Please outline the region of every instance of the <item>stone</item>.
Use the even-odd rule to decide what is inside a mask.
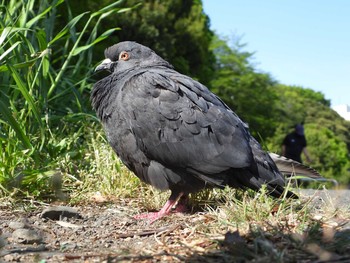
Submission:
[[[13,241],[20,243],[26,244],[30,244],[39,243],[42,241],[42,237],[34,230],[30,229],[26,229],[22,228],[23,229],[19,229],[15,230],[12,234],[12,237]]]
[[[9,223],[9,228],[13,229],[14,230],[24,228],[28,228],[29,226],[28,221],[25,219],[23,219],[19,221],[13,221]]]
[[[41,214],[41,218],[45,218],[53,220],[60,220],[65,217],[66,218],[78,218],[78,219],[82,218],[78,211],[75,209],[71,207],[61,206],[52,206],[54,207],[49,207],[44,210]]]

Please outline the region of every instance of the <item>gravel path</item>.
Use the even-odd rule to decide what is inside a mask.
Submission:
[[[338,190],[320,190],[306,189],[302,189],[304,190],[300,190],[300,192],[302,196],[312,198],[312,202],[319,205],[324,204],[328,206],[333,206],[334,208],[345,209],[350,209],[350,190],[346,189]]]

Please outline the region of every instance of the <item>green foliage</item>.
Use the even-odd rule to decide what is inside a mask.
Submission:
[[[256,72],[251,64],[249,60],[253,54],[243,51],[244,45],[237,43],[232,47],[229,47],[226,40],[215,38],[211,47],[216,57],[216,67],[215,74],[211,82],[212,90],[224,100],[226,104],[236,112],[243,120],[249,124],[251,132],[257,137],[267,138],[273,135],[277,124],[275,121],[277,113],[273,110],[278,99],[272,87],[274,83],[270,76],[267,74]]]
[[[316,123],[311,123],[313,124],[306,125],[306,135],[308,139],[309,149],[310,155],[312,156],[313,160],[312,166],[320,172],[324,176],[327,178],[335,178],[339,183],[344,185],[349,184],[350,180],[350,164],[348,151],[346,143],[336,134],[331,130],[323,125],[320,125]]]
[[[1,15],[0,28],[0,97],[0,182],[2,189],[20,186],[32,193],[39,191],[45,192],[44,181],[57,168],[61,168],[59,160],[63,160],[68,156],[78,158],[80,149],[83,145],[81,138],[83,132],[79,122],[88,120],[84,114],[89,106],[89,89],[91,85],[87,83],[93,68],[92,64],[91,47],[106,38],[118,28],[112,28],[97,36],[97,28],[102,20],[109,15],[125,10],[117,7],[120,1],[112,4],[93,13],[85,12],[72,18],[63,28],[55,28],[58,6],[62,4],[64,0],[48,1],[43,1],[2,1],[0,8]],[[82,30],[75,27],[83,18],[87,19]],[[91,32],[87,32],[87,27],[91,24],[95,24]]]
[[[135,6],[135,8],[130,12],[120,14],[116,20],[115,17],[109,17],[101,24],[101,28],[107,28],[118,25],[122,30],[115,34],[110,38],[107,46],[115,44],[120,41],[135,41],[150,47],[167,60],[180,72],[196,78],[204,84],[208,84],[212,77],[214,58],[213,54],[209,49],[213,34],[209,27],[209,18],[203,12],[201,1],[197,0],[173,0],[169,1],[153,0],[129,0],[124,2],[129,6]],[[78,14],[84,5],[89,10],[96,10],[102,1],[96,1],[76,0],[72,2],[72,12]],[[98,55],[102,54],[103,50],[106,47],[105,43],[101,50],[98,51]],[[103,3],[112,3],[114,0],[104,0]]]
[[[273,87],[278,96],[279,100],[277,105],[277,109],[279,113],[279,120],[284,123],[291,127],[298,123],[307,122],[308,118],[312,118],[319,114],[313,110],[322,108],[322,112],[330,112],[329,108],[330,104],[329,100],[326,100],[321,92],[317,92],[310,89],[294,86],[287,86],[282,84],[278,84]]]
[[[209,51],[209,47],[213,34],[209,28],[209,19],[203,12],[201,1],[195,0],[188,1],[176,0],[171,1],[151,0],[143,1],[140,7],[130,14],[123,14],[120,18],[119,23],[121,28],[124,28],[118,36],[118,41],[133,40],[144,44],[155,50],[160,55],[172,63],[177,70],[184,74],[190,75],[199,79],[202,83],[207,84],[213,71],[211,66],[214,59],[213,54]],[[129,1],[131,4],[139,1]],[[133,29],[129,30],[131,24]]]

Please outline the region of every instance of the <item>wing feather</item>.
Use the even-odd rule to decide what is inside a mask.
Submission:
[[[173,71],[167,78],[157,72],[151,70],[135,77],[125,85],[128,86],[124,89],[126,101],[132,102],[125,106],[130,108],[126,112],[134,111],[134,117],[128,119],[131,121],[130,126],[137,137],[142,150],[149,159],[168,165],[176,167],[191,168],[204,173],[212,174],[232,168],[241,168],[250,166],[253,157],[249,143],[249,134],[243,122],[219,100],[203,86],[187,77]]]

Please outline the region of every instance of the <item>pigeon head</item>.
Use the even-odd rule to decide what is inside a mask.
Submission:
[[[96,67],[95,71],[106,70],[112,72],[122,72],[134,68],[138,67],[159,66],[163,66],[171,68],[173,67],[170,64],[155,53],[154,51],[147,47],[132,41],[124,41],[126,42],[121,42],[110,47],[105,50],[105,60],[103,60],[101,64]]]

